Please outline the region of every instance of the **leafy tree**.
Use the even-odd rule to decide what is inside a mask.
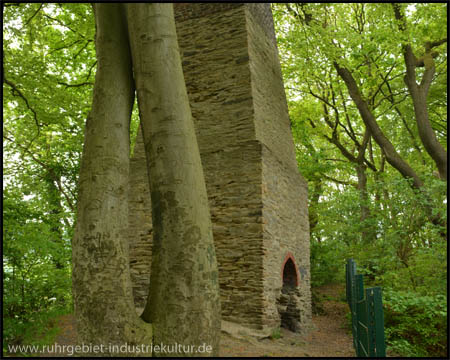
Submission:
[[[88,116],[98,62],[94,50],[94,18],[90,4],[4,4],[4,75],[3,79],[5,118],[4,126],[5,174],[5,194],[15,194],[6,205],[11,209],[18,203],[28,207],[31,203],[37,207],[36,211],[22,216],[21,221],[30,218],[31,223],[25,232],[18,219],[9,216],[7,227],[12,234],[4,255],[4,261],[13,264],[13,275],[5,273],[5,278],[12,291],[7,292],[7,298],[23,307],[22,319],[29,318],[31,310],[24,302],[34,290],[38,300],[42,293],[35,290],[40,286],[35,276],[30,277],[30,286],[19,279],[29,266],[19,258],[27,251],[33,252],[34,247],[49,240],[55,244],[55,251],[46,253],[46,261],[51,263],[53,268],[38,267],[44,277],[50,274],[65,280],[64,286],[58,284],[58,289],[70,295],[70,264],[67,260],[67,251],[61,255],[61,249],[67,250],[68,241],[73,235],[76,207],[85,209],[83,196],[85,175],[81,176],[80,189],[76,186],[80,169],[84,119],[89,117],[87,129],[100,125],[101,101],[111,101],[111,108],[119,111],[111,114],[111,119],[122,116],[122,129],[114,128],[120,135],[121,142],[108,145],[111,151],[120,151],[119,143],[129,150],[120,155],[124,165],[109,180],[125,181],[126,177],[115,179],[127,166],[130,149],[129,138],[133,146],[138,122],[136,108],[129,123],[134,94],[134,82],[118,84],[108,87],[103,85],[94,92],[94,111]],[[198,284],[212,285],[210,294],[194,290],[187,314],[200,314],[192,310],[192,306],[205,308],[211,300],[211,323],[206,310],[203,323],[208,326],[193,333],[188,322],[178,322],[176,326],[186,326],[186,330],[178,332],[197,340],[217,345],[220,328],[216,262],[210,246],[196,244],[195,261],[201,252],[209,253],[204,271],[209,273],[205,281],[200,273]],[[137,328],[149,328],[143,321],[136,318],[131,295],[102,297],[103,306],[109,300],[118,306],[114,315],[96,323],[91,321],[92,328],[80,326],[80,338],[90,337],[89,341],[103,337],[111,339],[111,329],[117,326],[123,336],[117,338],[140,341],[136,337],[143,336],[151,340],[151,332],[138,330],[133,337],[129,324],[137,324]],[[74,279],[76,313],[80,315],[82,287],[77,279],[84,278],[81,270],[83,263],[76,245],[81,233],[77,229],[74,239],[75,266]],[[101,39],[112,35],[102,30],[110,25],[104,11],[108,11],[124,24],[124,6],[107,5],[96,16],[104,21],[100,27],[100,55],[102,45],[109,45]],[[194,224],[200,220],[202,237],[208,245],[212,240],[210,223],[206,222],[205,201],[195,201],[201,210]],[[101,94],[102,89],[107,92],[118,88],[125,85],[129,94],[128,104],[122,108],[113,98],[105,99]],[[106,73],[106,83],[124,72],[131,74],[131,57],[127,46],[116,50],[119,59],[128,56],[128,65],[120,68],[118,73]],[[194,175],[199,197],[204,188],[199,162],[188,161],[197,165]],[[90,254],[93,268],[106,254],[107,246]],[[125,294],[129,293],[130,285],[126,274],[107,281],[118,281]],[[171,18],[167,8],[160,14],[158,5],[147,4],[142,9],[149,7],[163,19]],[[128,44],[128,30],[125,26],[119,31],[113,27],[118,35],[111,40],[123,39]],[[104,67],[116,62],[116,57],[97,57]],[[117,259],[112,256],[109,261],[120,261],[116,270],[129,266],[127,258]],[[190,147],[185,155],[193,156],[195,138],[190,135],[187,143]],[[167,343],[163,327],[164,323],[159,323],[159,332],[154,333]],[[122,224],[123,231],[126,211],[119,211],[117,225]],[[86,284],[90,289],[106,287],[107,282]],[[126,205],[125,191],[120,192],[122,197],[115,210]],[[10,326],[14,327],[17,305],[13,305]],[[125,250],[122,231],[116,249]],[[97,311],[89,304],[83,309],[93,315]],[[193,232],[187,239],[195,244],[199,240]],[[184,108],[183,124],[191,122]],[[95,196],[108,195],[109,187],[104,193],[92,191]],[[23,288],[23,300],[18,294],[19,287]],[[78,216],[77,225],[83,224],[83,217]],[[114,165],[106,160],[99,166]],[[168,30],[174,32],[173,24],[168,23]],[[37,255],[29,261],[41,262]],[[168,290],[177,288],[176,284],[169,284]],[[141,103],[148,101],[140,93]],[[182,273],[173,281],[182,281]],[[90,157],[85,155],[84,168]],[[21,250],[17,250],[16,242],[21,244]],[[33,225],[43,222],[49,226]],[[136,37],[142,29],[135,29]],[[119,319],[127,319],[117,325]],[[169,235],[162,231],[161,237]],[[156,191],[159,185],[151,187]],[[123,95],[119,90],[118,99]]]
[[[3,106],[4,110],[3,135],[4,162],[3,167],[3,225],[4,299],[5,343],[27,342],[40,331],[36,326],[44,327],[50,319],[47,315],[71,310],[71,240],[74,221],[74,209],[76,202],[76,184],[81,151],[82,125],[88,108],[93,75],[92,65],[95,61],[92,44],[93,24],[90,7],[85,4],[71,4],[67,6],[52,4],[16,4],[4,4],[3,61]]]
[[[388,344],[392,350],[403,356],[445,356],[446,313],[447,275],[446,204],[447,78],[446,4],[435,3],[411,4],[307,4],[273,4],[274,15],[299,168],[309,183],[309,209],[311,229],[311,274],[314,287],[343,278],[344,260],[353,256],[372,284],[383,286]],[[80,197],[77,187],[85,124],[92,102],[94,82],[98,65],[95,50],[95,18],[90,4],[4,3],[3,62],[4,122],[3,126],[4,176],[3,217],[4,343],[28,342],[36,331],[35,325],[45,326],[51,315],[71,309],[71,243]],[[129,96],[126,113],[121,115],[120,145],[131,153],[139,122],[138,109],[142,117],[151,104],[141,93],[143,80],[136,76],[140,110],[134,103],[134,89],[124,86]],[[143,13],[129,4],[128,8],[133,15],[133,30],[121,25],[125,12],[117,14],[118,4],[109,8],[119,20],[111,29],[120,36],[129,31],[149,33],[151,24],[134,21]],[[172,288],[159,285],[151,291],[164,314],[164,296],[174,298],[172,291],[181,288],[174,277]],[[128,296],[123,296],[125,310],[115,313],[127,323],[144,324],[133,316]],[[213,329],[209,335],[214,343],[218,339],[217,310],[210,318],[201,320]],[[212,292],[207,294],[189,294],[193,300],[217,301]],[[177,251],[166,226],[161,226],[161,238]],[[147,309],[145,318],[161,325],[163,321]],[[144,130],[148,142],[156,144],[153,132]],[[168,343],[165,330],[154,336]],[[129,50],[123,50],[117,58],[130,57]],[[133,52],[156,52],[135,46]],[[160,264],[162,273],[174,258]],[[89,118],[98,126],[94,110]],[[97,249],[98,260],[107,258]],[[149,156],[159,149],[149,146]],[[188,321],[181,333],[189,333]],[[207,232],[208,224],[203,223],[200,228]],[[163,210],[165,201],[155,205]],[[157,190],[154,177],[151,189]]]
[[[313,286],[343,278],[344,259],[354,256],[370,281],[396,293],[407,292],[419,297],[431,294],[446,295],[446,176],[442,176],[446,166],[446,114],[446,4],[307,4],[273,4],[278,41],[300,171],[309,181],[309,207],[311,230],[311,270]],[[442,353],[438,348],[425,345],[424,332],[405,339],[420,354]],[[398,341],[400,333],[394,327],[406,325],[404,317],[399,323],[388,322],[390,344],[405,355]],[[430,333],[443,328],[435,323],[426,330]],[[419,320],[418,312],[412,312],[410,324]],[[408,66],[412,57],[416,63]],[[443,325],[442,317],[437,321]]]

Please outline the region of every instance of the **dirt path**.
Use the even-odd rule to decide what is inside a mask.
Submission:
[[[345,289],[342,285],[327,285],[318,289],[317,293],[324,299],[322,303],[324,314],[320,315],[313,315],[313,323],[315,328],[308,336],[301,338],[296,334],[281,328],[281,337],[277,339],[266,338],[261,340],[249,338],[236,338],[222,332],[220,355],[226,357],[284,357],[354,357],[355,355],[352,344],[352,339],[346,326],[346,314],[348,310],[348,305],[342,301]],[[74,320],[72,315],[66,315],[58,318],[58,326],[61,330],[55,342],[61,345],[75,345],[76,332]],[[45,356],[70,356],[66,353],[49,354]]]
[[[344,296],[345,288],[341,285],[328,285],[318,289],[318,294],[326,299],[322,303],[324,314],[320,315],[313,315],[313,322],[315,329],[306,337],[302,339],[296,334],[281,328],[282,337],[278,339],[266,339],[251,342],[233,338],[223,333],[221,344],[220,355],[224,356],[287,357],[354,357],[355,355],[353,348],[351,335],[345,326],[347,321],[345,316],[348,311],[348,305],[338,300]]]

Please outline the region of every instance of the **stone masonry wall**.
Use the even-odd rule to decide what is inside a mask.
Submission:
[[[276,303],[282,289],[282,279],[283,263],[288,254],[292,254],[298,269],[298,276],[299,302],[301,318],[301,330],[308,331],[311,324],[311,304],[309,262],[309,225],[307,209],[307,192],[306,183],[297,172],[287,168],[267,147],[263,147],[263,222],[264,250],[265,254],[264,263],[264,274],[265,318],[264,322],[267,326],[272,327],[279,325],[279,316]]]
[[[307,208],[307,184],[298,171],[287,106],[277,48],[270,33],[262,28],[266,23],[261,23],[261,14],[264,10],[271,16],[270,6],[259,6],[259,13],[247,10],[247,27],[253,102],[255,111],[256,138],[263,144],[262,154],[263,170],[262,176],[263,192],[263,216],[264,260],[264,281],[265,315],[264,324],[270,328],[279,326],[280,318],[275,301],[281,296],[283,263],[288,253],[292,254],[299,270],[298,303],[301,320],[300,331],[309,329],[311,320],[309,260],[309,224]],[[267,36],[260,36],[263,32]]]
[[[181,6],[182,13],[178,13],[179,5],[175,5],[178,38],[184,74],[202,160],[209,199],[218,264],[222,306],[222,315],[224,319],[257,328],[262,327],[263,309],[262,303],[263,295],[262,271],[263,255],[262,250],[261,147],[255,136],[250,76],[249,72],[244,4],[227,4],[221,13],[214,10],[213,4],[190,4],[188,8]],[[147,285],[150,274],[150,263],[147,255],[151,246],[150,218],[142,222],[143,228],[136,231],[135,213],[146,211],[146,215],[139,214],[139,219],[150,216],[151,212],[143,198],[150,197],[146,181],[147,190],[137,185],[140,195],[130,203],[134,210],[130,208],[131,244],[135,244],[130,251],[132,255],[131,270],[133,274],[135,301],[139,308],[145,304],[146,293],[141,289]],[[146,172],[142,142],[137,143],[131,171]],[[189,18],[189,14],[199,14],[191,9],[197,9],[208,16]]]
[[[276,303],[281,294],[283,263],[287,253],[293,254],[299,273],[298,299],[300,315],[305,328],[310,318],[309,268],[309,232],[306,183],[298,172],[273,28],[273,21],[269,4],[216,3],[174,4],[178,39],[187,89],[201,155],[210,206],[218,264],[223,319],[258,329],[273,328],[281,325]],[[151,248],[151,207],[143,143],[140,131],[130,167],[130,261],[135,302],[138,309],[145,306],[150,276]]]
[[[177,15],[177,33],[182,56],[183,69],[200,150],[210,204],[211,216],[219,269],[219,278],[221,293],[222,315],[224,319],[255,327],[261,326],[263,312],[262,303],[262,239],[261,161],[261,147],[255,139],[250,74],[248,64],[247,37],[245,25],[245,14],[243,4],[224,3],[225,4],[190,4],[194,17],[180,19]],[[178,5],[174,10],[178,14]]]
[[[255,122],[256,138],[270,149],[274,155],[282,161],[289,167],[298,172],[294,146],[290,125],[288,110],[277,49],[270,36],[262,29],[260,18],[263,17],[259,14],[264,9],[271,15],[270,5],[262,6],[264,4],[258,4],[260,9],[257,18],[252,11],[246,10],[248,38],[249,63],[251,76],[252,92],[252,96],[255,114]]]

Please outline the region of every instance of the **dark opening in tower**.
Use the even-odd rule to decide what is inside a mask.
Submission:
[[[280,326],[294,332],[300,332],[300,316],[299,299],[300,293],[298,289],[298,276],[296,266],[292,256],[288,256],[287,260],[284,263],[282,273],[282,279],[283,283],[280,296],[277,302],[277,306],[281,321]]]
[[[289,257],[285,263],[283,271],[283,287],[294,287],[298,285],[297,273],[294,262]]]

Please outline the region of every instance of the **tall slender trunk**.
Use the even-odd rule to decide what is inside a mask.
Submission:
[[[427,100],[429,90],[435,71],[435,65],[431,54],[426,54],[425,71],[419,86],[416,82],[416,76],[414,56],[410,44],[404,47],[404,55],[407,71],[404,79],[407,86],[413,102],[414,109],[418,131],[421,141],[425,149],[437,166],[439,173],[441,179],[447,181],[447,153],[444,148],[439,142],[429,120]]]
[[[206,188],[180,59],[172,4],[144,3],[140,4],[127,4],[127,12],[135,78],[146,153],[152,204],[153,226],[153,252],[149,298],[142,317],[153,324],[155,343],[192,345],[197,346],[204,344],[212,346],[212,354],[204,354],[185,352],[169,355],[217,355],[220,335],[220,307],[218,281],[218,274]]]
[[[45,180],[49,196],[48,199],[50,209],[49,212],[51,214],[50,219],[52,225],[50,229],[52,235],[51,241],[58,245],[62,247],[64,246],[63,241],[63,229],[60,221],[63,217],[63,208],[60,199],[60,193],[52,178],[51,174],[48,174]],[[58,256],[52,256],[52,260],[55,265],[56,269],[63,269],[65,265],[62,259]]]
[[[363,121],[373,137],[384,153],[387,161],[397,170],[401,173],[403,177],[411,179],[413,189],[421,191],[423,196],[427,199],[424,205],[428,217],[433,224],[440,226],[443,230],[440,231],[442,237],[446,237],[446,222],[438,215],[434,215],[430,203],[429,196],[425,190],[423,182],[415,171],[411,167],[397,152],[392,144],[382,131],[367,103],[362,96],[354,78],[351,72],[347,68],[340,66],[336,61],[333,64],[338,73],[344,81],[351,97],[357,107]]]
[[[309,199],[308,212],[309,216],[310,230],[310,235],[311,239],[313,238],[312,234],[319,221],[319,215],[317,209],[320,197],[323,192],[322,179],[318,178],[313,181],[313,188],[310,194]],[[321,240],[319,235],[317,235],[317,240],[320,244]]]
[[[376,142],[383,150],[386,156],[387,161],[395,168],[406,178],[411,178],[413,181],[413,185],[416,189],[420,189],[423,185],[422,181],[413,169],[409,165],[397,152],[392,144],[384,134],[378,124],[366,101],[363,98],[352,74],[347,68],[341,66],[336,62],[334,62],[334,66],[346,85],[349,93],[352,99],[357,107],[362,118],[367,128]]]
[[[360,198],[360,207],[361,211],[360,216],[361,223],[363,224],[362,237],[362,241],[367,243],[370,240],[373,233],[371,225],[365,223],[370,217],[370,210],[368,204],[367,182],[366,167],[364,164],[357,164],[356,167],[357,175],[358,179],[358,183],[357,187],[359,192]]]
[[[425,149],[437,166],[439,173],[441,179],[447,181],[447,153],[443,146],[440,144],[432,127],[429,118],[427,103],[428,94],[435,72],[435,65],[434,58],[438,56],[439,52],[432,52],[433,48],[437,47],[447,42],[447,37],[433,42],[429,41],[425,43],[425,53],[421,59],[417,59],[413,52],[411,44],[403,42],[402,47],[406,69],[406,73],[404,80],[407,86],[413,102],[414,109],[419,136]],[[398,22],[398,27],[401,32],[405,32],[407,28],[406,20],[399,4],[392,3],[395,17]],[[425,67],[420,84],[416,83],[416,67]]]
[[[134,88],[125,15],[122,4],[107,4],[99,3],[94,5],[97,30],[96,36],[97,64],[97,71],[94,89],[92,109],[86,123],[84,147],[80,172],[77,211],[77,221],[72,245],[73,265],[73,293],[77,325],[78,343],[105,345],[111,344],[120,345],[126,342],[130,345],[152,344],[151,326],[139,318],[135,311],[132,294],[129,266],[127,237],[128,221],[128,196],[127,192],[129,161],[129,124],[134,97]],[[128,355],[125,353],[112,353],[107,349],[99,355]]]

